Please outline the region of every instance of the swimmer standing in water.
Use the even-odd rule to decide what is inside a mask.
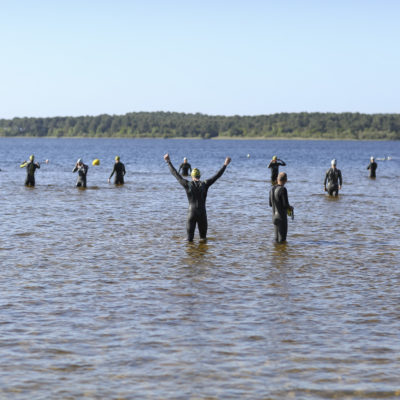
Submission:
[[[187,175],[188,177],[192,170],[192,169],[190,164],[188,162],[186,156],[183,160],[183,162],[180,166],[178,172],[179,173],[180,173],[182,169],[182,176],[186,177]]]
[[[78,159],[76,164],[72,172],[78,172],[78,176],[76,184],[76,187],[81,187],[86,188],[87,184],[87,182],[86,178],[88,170],[88,166],[83,163],[82,159]]]
[[[287,189],[284,187],[287,181],[287,175],[284,171],[278,174],[277,185],[273,186],[270,191],[269,198],[269,204],[272,208],[273,216],[273,223],[275,227],[275,238],[276,242],[281,243],[286,241],[287,234],[288,228],[287,216],[288,214],[292,215],[293,211],[293,207],[289,203],[288,198]]]
[[[123,185],[124,183],[124,176],[126,172],[124,164],[120,161],[120,157],[116,155],[113,170],[108,180],[109,184],[114,172],[116,175],[114,181],[115,186],[116,185]]]
[[[376,170],[378,166],[376,162],[375,161],[374,157],[371,156],[370,159],[370,163],[367,168],[368,171],[369,169],[369,177],[372,178],[376,178]]]
[[[231,157],[226,157],[224,164],[217,174],[211,178],[204,181],[200,181],[200,170],[194,168],[191,173],[192,181],[189,181],[183,178],[175,169],[170,160],[169,154],[165,154],[164,159],[168,165],[171,173],[185,189],[189,203],[189,207],[186,226],[187,230],[187,239],[190,243],[193,241],[195,229],[197,224],[199,230],[200,238],[204,240],[206,239],[208,225],[206,209],[206,199],[209,187],[218,179],[220,178],[231,161]]]
[[[40,165],[38,162],[34,162],[34,155],[29,156],[29,162],[24,161],[20,166],[20,168],[26,168],[27,174],[25,181],[25,186],[32,187],[36,186],[35,185],[35,178],[34,174],[36,169],[40,169]]]
[[[275,156],[273,156],[271,161],[268,166],[269,169],[271,169],[271,181],[273,185],[276,184],[277,179],[279,172],[279,166],[286,166],[286,163],[282,160],[277,158],[276,154]]]
[[[338,196],[339,192],[339,191],[342,187],[342,175],[340,170],[336,168],[336,163],[337,165],[336,159],[331,160],[331,167],[326,173],[324,183],[324,191],[327,191],[330,196]]]

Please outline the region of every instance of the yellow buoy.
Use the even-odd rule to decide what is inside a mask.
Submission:
[[[100,160],[98,159],[94,159],[92,163],[93,166],[97,166],[100,165]]]

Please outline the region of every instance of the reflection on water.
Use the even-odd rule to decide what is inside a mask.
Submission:
[[[398,142],[175,141],[171,140],[45,140],[5,139],[0,148],[0,197],[3,234],[0,241],[2,267],[0,315],[2,368],[0,374],[0,398],[112,398],[215,399],[219,398],[256,399],[399,398],[399,273],[399,185],[392,184],[399,178],[400,151]],[[185,156],[208,177],[217,171],[228,154],[233,160],[223,177],[209,189],[208,199],[209,236],[207,242],[199,241],[197,231],[194,243],[185,242],[186,195],[169,172],[161,156],[169,151],[175,165]],[[275,152],[287,162],[289,202],[295,206],[295,221],[289,220],[288,243],[276,245],[268,200],[268,161]],[[329,198],[323,191],[323,178],[334,153],[345,180],[339,198]],[[36,173],[36,188],[25,188],[18,162],[34,152],[37,159],[50,159]],[[101,159],[101,166],[89,168],[87,190],[76,189],[72,167],[78,157]],[[118,188],[106,182],[117,153],[127,168],[126,185]],[[370,155],[391,153],[393,160],[380,162],[376,181],[368,178],[366,168]]]

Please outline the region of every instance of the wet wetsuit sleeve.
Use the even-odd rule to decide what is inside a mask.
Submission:
[[[206,187],[210,187],[215,181],[221,177],[224,172],[226,168],[226,167],[224,164],[223,166],[218,172],[218,173],[211,178],[206,180],[205,183]]]
[[[324,181],[324,185],[325,187],[328,179],[329,171],[329,169],[326,173]]]
[[[183,164],[181,164],[178,170],[179,175],[182,169],[183,165]]]
[[[279,160],[279,165],[282,166],[286,166],[286,164],[283,160]]]
[[[271,207],[273,206],[273,202],[272,197],[274,192],[274,188],[271,188],[269,194],[269,206]]]
[[[192,168],[190,164],[188,165],[189,169],[189,174],[191,174]]]
[[[78,169],[78,168],[76,165],[72,171],[73,173],[77,171]]]
[[[39,170],[40,168],[40,164],[39,163],[35,163],[36,166]]]
[[[371,167],[371,163],[367,166],[367,170],[369,170]]]
[[[111,179],[113,175],[116,171],[116,165],[115,163],[111,174],[109,177],[109,179]]]
[[[283,188],[281,192],[282,194],[282,203],[284,210],[286,210],[290,208],[289,202],[288,200],[288,196],[287,189],[285,188]]]
[[[20,167],[21,168],[22,168],[26,167],[28,163],[26,162],[25,162],[21,164]]]
[[[171,173],[178,181],[183,187],[187,187],[188,183],[188,181],[181,176],[176,170],[172,164],[171,161],[168,161],[167,163],[169,167]]]
[[[338,174],[339,182],[340,186],[342,186],[342,175],[340,169]]]
[[[123,164],[123,175],[127,174],[126,173],[125,167]]]
[[[272,168],[272,161],[271,161],[268,166],[268,168]]]

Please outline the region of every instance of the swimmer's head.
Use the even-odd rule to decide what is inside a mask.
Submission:
[[[120,161],[120,156],[115,156],[115,161]]]
[[[370,158],[371,163],[372,162],[374,162],[374,157],[372,155]]]
[[[78,159],[77,162],[77,164],[83,164],[83,163],[82,159]]]
[[[187,162],[187,158],[185,157],[183,160],[183,162]]]
[[[30,161],[34,161],[34,155],[32,155],[34,154],[30,155],[29,159]]]
[[[331,162],[332,167],[333,166],[336,166],[337,164],[336,158],[335,160],[334,158]]]
[[[277,156],[275,154],[272,158],[273,161],[276,161],[277,160]]]
[[[192,178],[197,179],[199,179],[201,175],[200,170],[196,168],[194,168],[191,173]]]
[[[278,183],[286,183],[287,181],[287,174],[284,172],[280,172],[277,179]]]

